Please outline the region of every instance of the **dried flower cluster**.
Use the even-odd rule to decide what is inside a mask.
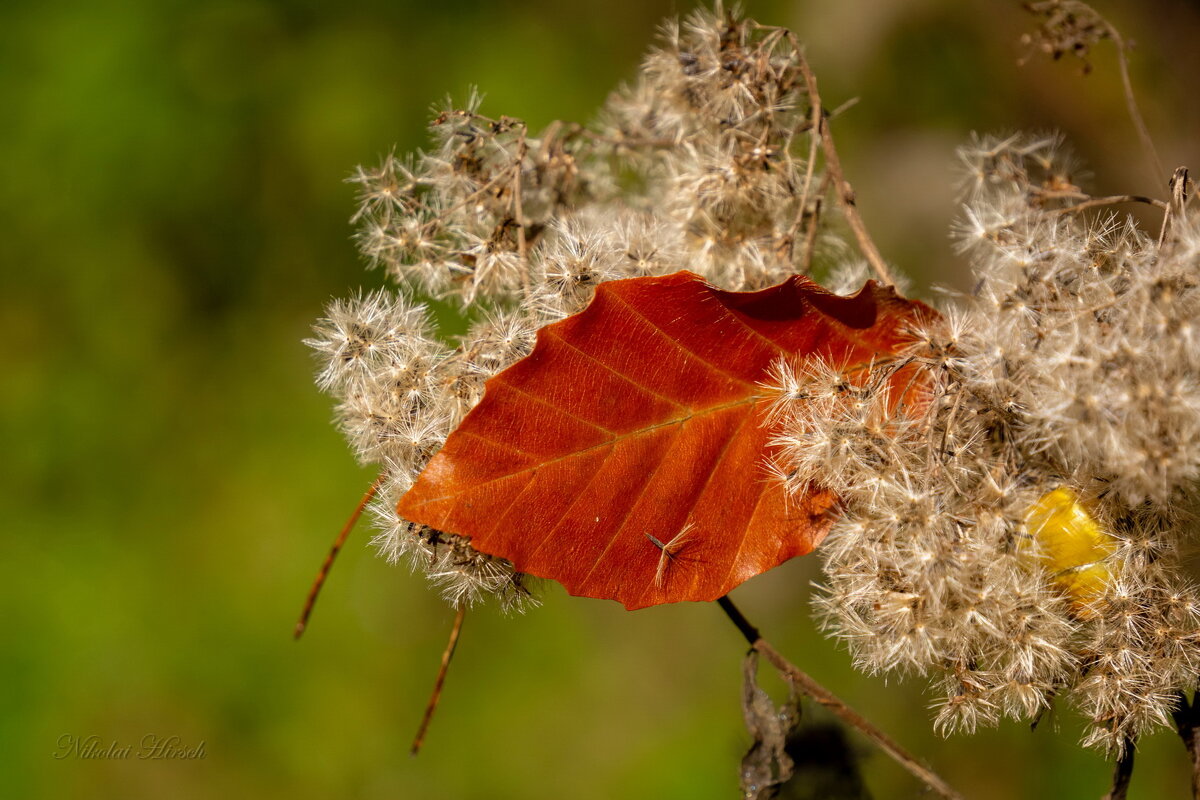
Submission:
[[[830,630],[848,643],[860,668],[932,674],[939,685],[938,727],[949,731],[1042,713],[1056,695],[1069,694],[1093,724],[1086,743],[1121,752],[1144,731],[1167,722],[1180,692],[1194,688],[1200,675],[1200,595],[1180,574],[1178,549],[1191,522],[1200,474],[1200,340],[1193,321],[1200,306],[1200,222],[1178,197],[1157,240],[1113,216],[1090,222],[1081,211],[1101,204],[1073,185],[1069,160],[1053,137],[977,140],[962,152],[968,178],[959,238],[978,276],[974,292],[952,299],[903,354],[854,371],[835,363],[779,364],[774,418],[780,426],[776,471],[796,492],[818,483],[843,497],[846,513],[821,549],[829,582],[818,606]],[[493,594],[512,607],[530,595],[510,563],[475,551],[463,537],[406,522],[395,515],[397,501],[481,394],[485,380],[529,352],[538,328],[584,308],[600,281],[690,269],[726,289],[756,289],[810,269],[817,246],[843,252],[822,216],[830,181],[814,168],[819,140],[802,56],[790,32],[741,19],[718,8],[666,27],[635,83],[613,94],[594,127],[556,122],[534,137],[519,119],[482,117],[477,100],[436,115],[431,151],[358,171],[360,249],[403,287],[333,303],[309,343],[321,356],[320,386],[337,398],[337,421],[363,462],[381,465],[378,547],[392,560],[408,555],[458,606]],[[455,347],[443,344],[410,288],[459,299],[478,321]],[[1082,50],[1100,35],[1070,15],[1051,16],[1044,36]],[[892,393],[897,370],[908,376],[903,397]],[[826,281],[837,291],[857,288],[837,277]]]
[[[811,115],[798,70],[799,50],[789,32],[740,19],[719,8],[664,27],[661,46],[649,54],[636,82],[612,95],[594,128],[555,122],[534,138],[520,119],[483,117],[475,97],[464,108],[443,110],[432,122],[432,151],[405,160],[388,156],[377,169],[358,169],[360,245],[365,256],[399,282],[479,309],[479,320],[456,348],[439,342],[426,310],[405,290],[376,292],[332,305],[309,343],[321,357],[320,386],[337,398],[337,420],[362,462],[381,465],[384,481],[373,507],[383,529],[375,542],[390,559],[410,555],[456,605],[493,594],[509,605],[529,596],[509,563],[478,553],[461,537],[408,523],[395,515],[396,502],[466,412],[479,401],[485,380],[530,351],[537,328],[584,308],[600,281],[689,269],[728,289],[760,289],[804,270],[818,245],[839,243],[832,235],[817,236],[822,178],[798,143]]]
[[[1026,4],[1026,9],[1042,20],[1036,33],[1023,35],[1022,41],[1025,45],[1057,60],[1065,56],[1071,56],[1081,60],[1084,73],[1091,72],[1091,65],[1087,59],[1092,48],[1102,41],[1108,39],[1119,39],[1117,32],[1091,8],[1084,3],[1073,0],[1041,0]]]
[[[778,414],[785,418],[780,469],[797,490],[814,480],[843,496],[848,510],[822,548],[829,584],[819,606],[830,629],[848,642],[860,668],[933,674],[938,684],[938,726],[947,731],[995,722],[1000,716],[1035,717],[1059,694],[1069,694],[1093,724],[1085,742],[1120,752],[1144,730],[1168,723],[1179,692],[1194,689],[1200,669],[1200,595],[1180,574],[1178,548],[1190,529],[1200,474],[1200,347],[1195,320],[1200,304],[1200,219],[1179,207],[1161,244],[1113,217],[1089,223],[1075,206],[1086,197],[1071,183],[1070,164],[1056,139],[979,140],[961,152],[968,176],[960,242],[978,277],[973,293],[948,303],[941,320],[916,333],[909,353],[851,375],[834,363],[780,369]],[[888,396],[888,378],[898,369],[915,370],[907,398]]]

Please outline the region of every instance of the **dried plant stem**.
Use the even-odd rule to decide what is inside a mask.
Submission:
[[[1187,167],[1177,167],[1170,180],[1169,187],[1171,198],[1169,204],[1163,204],[1165,211],[1160,230],[1157,246],[1161,253],[1167,241],[1167,233],[1171,226],[1183,218],[1184,210],[1188,197],[1189,172]]]
[[[294,630],[294,638],[298,639],[304,632],[315,603],[330,570],[337,556],[351,531],[367,505],[377,492],[383,480],[383,476],[379,476],[370,486],[344,525],[324,561],[311,587],[305,602],[302,612]]]
[[[465,616],[466,606],[461,606],[458,610],[452,627],[446,647],[443,652],[441,662],[429,700],[410,751],[413,756],[418,754],[438,704],[450,662],[455,651]]]
[[[1128,113],[1135,128],[1144,152],[1156,181],[1166,173],[1136,100],[1129,71],[1127,52],[1132,49],[1121,35],[1119,30],[1090,5],[1082,0],[1047,0],[1047,2],[1029,3],[1025,7],[1036,13],[1046,13],[1056,11],[1078,15],[1090,21],[1095,21],[1103,30],[1104,36],[1111,39],[1116,47],[1119,72],[1123,87],[1124,98]]]
[[[1123,752],[1114,769],[1111,788],[1108,793],[1104,796],[1103,800],[1125,800],[1133,772],[1135,753],[1134,741],[1128,740]]]
[[[820,216],[822,208],[822,198],[818,196],[814,199],[813,210],[806,233],[801,263],[802,269],[802,274],[810,274],[813,256],[815,250],[816,238],[819,227]]]
[[[789,30],[788,36],[796,50],[799,68],[804,78],[810,102],[814,109],[814,119],[819,119],[819,128],[817,133],[820,137],[825,157],[826,172],[835,186],[835,193],[848,223],[858,242],[861,251],[881,281],[888,285],[894,285],[895,281],[881,255],[870,236],[856,206],[855,192],[844,176],[839,158],[823,109],[815,75],[804,56],[801,44]]]
[[[1198,730],[1200,726],[1200,710],[1196,702],[1198,698],[1195,695],[1190,703],[1184,695],[1180,694],[1178,707],[1172,714],[1181,740],[1190,757],[1192,768],[1192,796],[1194,800],[1200,800],[1200,738]]]
[[[571,123],[567,136],[578,136],[587,140],[611,145],[616,150],[638,148],[665,149],[678,147],[680,143],[678,139],[666,138],[649,138],[605,135],[582,127],[576,123]]]
[[[815,204],[811,216],[809,212],[809,203],[815,167],[816,155],[819,142],[820,119],[821,109],[815,103],[812,107],[811,118],[807,124],[810,132],[810,144],[803,185],[794,220],[788,235],[788,247],[794,251],[795,241],[805,217],[810,217],[810,232],[816,228],[817,207]],[[803,272],[808,273],[811,262],[810,236],[806,235]],[[795,256],[793,252],[788,254]]]
[[[1090,198],[1076,204],[1049,212],[1051,216],[1067,214],[1093,207],[1126,203],[1139,203],[1148,204],[1160,209],[1166,210],[1170,207],[1164,201],[1140,195],[1115,195],[1103,197]],[[1081,197],[1086,197],[1086,195],[1077,195]],[[1072,193],[1071,197],[1077,196]]]
[[[1160,178],[1166,171],[1154,145],[1153,140],[1137,103],[1130,76],[1127,55],[1128,45],[1115,27],[1093,9],[1097,17],[1107,29],[1116,46],[1119,72],[1122,80],[1124,96],[1130,116],[1147,157],[1156,180]]]
[[[512,185],[514,214],[517,227],[518,255],[521,263],[523,288],[528,285],[528,259],[526,233],[526,220],[523,212],[522,197],[522,169],[521,169],[528,151],[526,132],[522,130],[517,149],[516,166]]]
[[[519,161],[510,167],[501,171],[474,190],[464,196],[454,204],[439,212],[444,216],[448,217],[468,205],[476,201],[494,188],[502,186],[506,180],[520,180],[521,165]]]
[[[739,630],[752,648],[764,657],[797,688],[866,736],[911,774],[942,797],[951,800],[962,800],[962,796],[939,776],[921,764],[917,759],[869,721],[782,656],[741,613],[728,597],[720,597],[718,604]]]

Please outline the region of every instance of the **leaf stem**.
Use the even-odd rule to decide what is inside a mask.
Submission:
[[[741,613],[728,597],[718,598],[718,604],[742,634],[752,648],[764,657],[797,688],[866,736],[911,774],[946,800],[962,800],[962,796],[935,773],[926,767],[881,730],[781,655]]]

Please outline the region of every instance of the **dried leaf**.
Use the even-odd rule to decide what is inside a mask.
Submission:
[[[561,582],[571,594],[618,600],[631,609],[674,601],[716,599],[747,579],[816,547],[832,523],[837,499],[818,488],[790,498],[764,467],[772,434],[765,422],[770,397],[761,384],[775,360],[819,357],[852,366],[895,351],[905,339],[907,323],[933,312],[871,282],[855,297],[838,297],[800,276],[759,292],[739,293],[717,290],[692,273],[602,283],[585,311],[539,330],[534,352],[487,382],[485,397],[452,434],[397,506],[403,518],[468,537],[476,550],[510,560],[519,571]]]
[[[794,763],[787,750],[788,741],[801,722],[800,698],[793,685],[789,685],[789,700],[777,709],[769,696],[757,683],[758,652],[751,650],[743,661],[743,714],[747,729],[753,740],[741,763],[740,782],[743,797],[749,800],[767,800],[776,796],[779,787],[790,779],[794,772]]]

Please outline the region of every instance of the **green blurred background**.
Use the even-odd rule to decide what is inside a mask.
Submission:
[[[691,604],[627,613],[614,603],[575,599],[547,586],[542,608],[512,619],[488,609],[470,615],[439,714],[419,759],[407,756],[452,615],[416,576],[373,557],[360,530],[338,564],[303,642],[291,641],[292,622],[330,540],[369,482],[329,423],[331,403],[311,386],[312,360],[300,341],[329,299],[382,281],[364,270],[349,240],[354,191],[342,182],[355,164],[422,145],[429,105],[476,83],[487,95],[484,113],[522,116],[536,128],[555,118],[586,120],[617,82],[630,78],[661,17],[691,9],[689,2],[610,0],[414,3],[210,2],[7,2],[0,14],[0,221],[0,341],[4,342],[0,422],[0,511],[8,550],[0,593],[0,786],[5,797],[581,798],[734,796],[744,736],[739,706],[741,640],[715,607]],[[1095,175],[1095,191],[1164,193],[1146,170],[1120,96],[1110,48],[1095,53],[1093,75],[1040,59],[1018,68],[1018,35],[1032,25],[1015,3],[890,0],[796,3],[750,0],[747,11],[765,23],[792,25],[806,41],[830,106],[857,95],[862,101],[835,124],[849,176],[885,255],[914,277],[920,295],[934,283],[968,284],[946,234],[954,213],[953,152],[971,130],[1063,129]],[[1066,708],[1032,734],[1021,724],[945,741],[932,736],[921,682],[885,682],[852,672],[845,653],[815,632],[806,605],[815,562],[800,559],[738,589],[734,597],[785,653],[912,748],[972,798],[1099,797],[1110,767],[1075,746],[1081,728]],[[1138,45],[1133,76],[1166,164],[1200,167],[1196,4],[1166,1],[1101,6]],[[55,759],[62,735],[137,744],[148,733],[206,747],[203,761]],[[1132,797],[1187,797],[1184,755],[1177,739],[1162,733],[1143,742]],[[920,787],[864,744],[864,769],[877,798],[915,797]]]

